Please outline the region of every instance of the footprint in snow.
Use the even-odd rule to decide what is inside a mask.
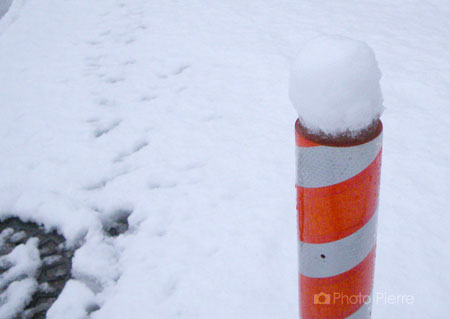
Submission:
[[[173,76],[182,74],[182,73],[191,67],[191,65],[189,64],[183,64],[179,66],[178,66],[175,70],[171,72],[171,76],[172,74]]]
[[[149,145],[149,143],[147,140],[143,140],[138,142],[137,142],[130,151],[123,152],[118,155],[113,161],[115,163],[119,163],[121,162],[128,157],[129,157],[140,151]]]
[[[94,136],[95,138],[99,138],[106,134],[107,134],[120,125],[121,121],[122,120],[117,120],[107,125],[106,126],[101,128],[97,128],[94,132]]]

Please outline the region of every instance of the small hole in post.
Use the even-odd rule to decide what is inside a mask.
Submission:
[[[325,259],[327,257],[323,254],[322,254],[319,256],[323,259]]]

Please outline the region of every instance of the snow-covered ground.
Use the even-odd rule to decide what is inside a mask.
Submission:
[[[0,19],[6,13],[11,5],[13,0],[1,0],[0,3]]]
[[[288,99],[288,73],[293,58],[307,40],[321,34],[339,34],[366,41],[374,50],[383,75],[381,81],[385,104],[383,162],[375,286],[375,294],[414,295],[414,304],[375,303],[373,318],[448,318],[448,293],[450,286],[450,206],[447,201],[450,189],[450,112],[448,105],[450,98],[450,4],[448,0],[308,1],[191,1],[101,0],[93,1],[61,0],[15,0],[0,22],[0,217],[17,216],[60,230],[72,247],[79,247],[73,260],[73,277],[48,314],[48,318],[81,319],[91,310],[90,319],[147,318],[219,319],[224,318],[297,318],[297,245],[294,176],[294,122],[297,117]],[[0,299],[11,298],[19,310],[21,292],[26,299],[37,285],[30,279],[5,291]],[[103,230],[117,218],[129,215],[130,230],[116,238],[108,237]],[[41,261],[30,257],[29,272]],[[23,253],[36,251],[31,240]]]

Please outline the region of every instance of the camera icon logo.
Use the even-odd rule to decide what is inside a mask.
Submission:
[[[327,294],[323,292],[321,292],[317,294],[314,294],[314,304],[320,304],[318,305],[324,304],[329,305],[331,302],[331,298],[330,294]]]

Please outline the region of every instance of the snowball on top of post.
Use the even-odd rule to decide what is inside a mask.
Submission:
[[[379,118],[384,110],[380,82],[381,74],[373,50],[364,42],[341,36],[321,36],[308,41],[295,60],[291,71],[289,92],[290,98],[299,116],[299,125],[304,134],[313,140],[324,141],[341,140],[344,144],[367,139],[381,129]]]

